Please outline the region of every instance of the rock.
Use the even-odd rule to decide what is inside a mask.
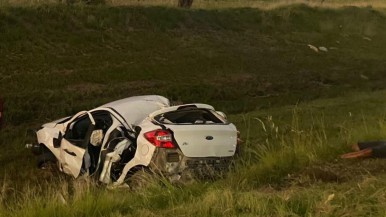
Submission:
[[[360,77],[365,80],[369,80],[369,78],[365,75],[361,74]]]
[[[319,47],[319,50],[324,52],[328,52],[328,49],[325,47],[321,47],[323,46]]]
[[[312,50],[316,52],[319,52],[318,48],[310,44],[308,44],[308,47]]]

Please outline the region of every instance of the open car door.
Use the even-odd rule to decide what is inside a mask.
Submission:
[[[76,178],[78,177],[81,171],[83,163],[83,159],[85,154],[87,150],[88,142],[89,144],[91,134],[95,126],[95,122],[92,116],[89,112],[85,112],[81,113],[78,113],[78,115],[70,120],[66,127],[65,134],[61,139],[60,148],[60,158],[61,167],[64,172],[73,176]]]

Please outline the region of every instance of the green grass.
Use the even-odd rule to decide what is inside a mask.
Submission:
[[[207,187],[203,189],[196,186],[188,190],[176,189],[171,190],[158,188],[154,188],[146,194],[139,194],[129,193],[125,196],[118,192],[107,192],[103,190],[97,193],[91,192],[80,194],[78,198],[65,205],[59,203],[54,196],[51,201],[37,199],[29,204],[32,209],[19,209],[14,211],[16,216],[139,216],[156,216],[186,215],[187,213],[191,216],[233,216],[237,215],[244,216],[312,216],[316,215],[327,216],[338,216],[342,215],[361,216],[370,214],[381,217],[385,212],[382,205],[385,198],[383,193],[385,182],[381,179],[373,179],[369,178],[357,183],[349,183],[345,186],[339,186],[335,184],[328,184],[312,188],[294,187],[290,190],[261,189],[257,191],[241,192],[232,188]],[[171,205],[172,209],[164,205],[166,202]],[[191,191],[200,192],[200,194],[191,193]]]
[[[386,188],[385,177],[385,161],[373,159],[349,161],[339,159],[339,154],[346,152],[350,143],[362,139],[379,139],[385,136],[384,123],[385,90],[372,93],[362,93],[331,99],[324,99],[298,105],[252,112],[238,115],[231,115],[230,119],[239,126],[245,140],[242,157],[238,162],[236,169],[224,179],[208,182],[198,182],[181,186],[172,186],[158,182],[146,189],[135,192],[124,189],[108,190],[87,180],[72,180],[63,176],[49,178],[49,174],[29,167],[31,177],[27,180],[11,182],[12,174],[5,178],[2,189],[3,212],[3,216],[151,216],[155,215],[164,216],[176,215],[199,216],[316,216],[339,216],[343,215],[358,216],[370,215],[381,216],[385,215],[384,192]],[[15,183],[24,184],[15,188]]]
[[[7,122],[14,124],[64,116],[114,99],[137,94],[158,93],[169,97],[174,100],[210,102],[226,111],[235,113],[310,100],[322,97],[333,97],[352,90],[364,90],[383,89],[385,64],[383,60],[385,31],[383,27],[385,20],[384,13],[371,9],[348,8],[338,10],[314,9],[303,6],[293,6],[266,12],[253,9],[231,9],[216,11],[193,10],[189,11],[165,8],[89,7],[42,6],[35,8],[3,8],[0,13],[2,25],[0,62],[1,68],[0,91],[7,101],[8,112]],[[327,53],[316,53],[308,48],[308,44],[333,48]]]
[[[339,8],[348,6],[363,7],[367,7],[386,8],[386,3],[382,0],[194,0],[193,3],[192,8],[199,9],[213,9],[236,8],[257,8],[267,10],[283,7],[295,4],[304,4],[311,7],[334,8]],[[72,4],[83,4],[87,2],[93,4],[103,4],[113,6],[141,6],[145,7],[158,6],[175,8],[178,4],[178,0],[104,0],[53,0],[0,0],[0,7],[19,6],[26,7],[42,5]]]
[[[385,13],[380,9],[351,7],[335,9],[313,8],[302,5],[293,5],[270,10],[252,9],[184,10],[161,7],[134,7],[42,5],[29,7],[0,7],[0,94],[6,100],[5,126],[0,132],[0,216],[236,216],[378,216],[385,216],[385,160],[343,161],[338,156],[348,151],[351,144],[359,140],[382,139],[386,137],[385,108],[386,101],[384,52],[386,47]],[[136,192],[125,189],[108,190],[90,181],[74,180],[63,175],[49,173],[35,168],[35,157],[23,146],[34,138],[27,132],[50,120],[73,114],[79,110],[90,109],[109,101],[139,94],[162,94],[176,101],[209,103],[229,114],[229,119],[236,124],[244,139],[243,152],[234,170],[224,179],[208,182],[198,182],[181,186],[155,183],[151,188]],[[314,52],[309,45],[328,47],[328,52]]]

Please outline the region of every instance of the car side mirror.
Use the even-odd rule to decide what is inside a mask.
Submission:
[[[59,148],[61,146],[61,142],[63,138],[62,134],[63,133],[59,132],[58,138],[53,138],[53,144],[54,148]]]

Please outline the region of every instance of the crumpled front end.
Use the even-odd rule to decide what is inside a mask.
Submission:
[[[58,138],[60,130],[59,132],[59,130],[55,128],[44,127],[42,128],[36,132],[37,138],[37,144],[35,145],[34,146],[32,150],[36,152],[36,153],[40,153],[42,146],[43,144],[44,146],[44,147],[50,150],[55,156],[55,157],[59,159],[60,157],[60,150],[56,148],[54,148],[53,141],[54,138]]]

